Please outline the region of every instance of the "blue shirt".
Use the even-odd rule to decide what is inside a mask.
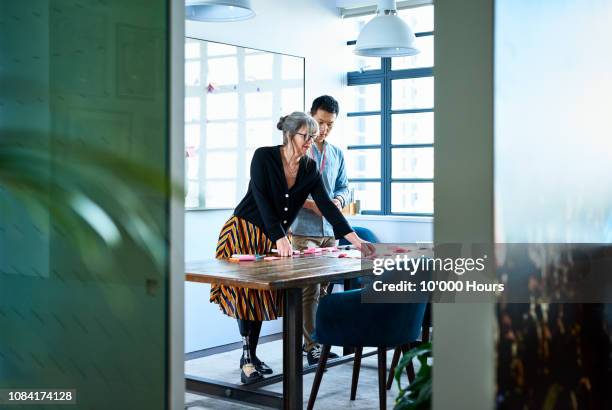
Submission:
[[[324,186],[327,193],[331,199],[338,198],[344,208],[347,203],[349,194],[347,177],[343,152],[337,147],[324,141],[323,146],[324,158],[322,163],[323,154],[313,142],[310,154],[315,161],[319,172],[323,169],[321,174]],[[330,223],[324,218],[316,214],[311,210],[302,208],[299,212],[296,219],[291,227],[292,234],[302,236],[314,236],[318,237],[329,236],[334,236],[334,232]]]

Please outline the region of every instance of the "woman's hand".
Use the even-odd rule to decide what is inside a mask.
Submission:
[[[292,256],[293,251],[291,243],[289,241],[286,236],[282,238],[281,238],[276,241],[276,248],[278,252],[278,255],[282,257]]]
[[[346,235],[345,234],[345,239],[349,241],[355,248],[361,251],[363,256],[366,257],[373,255],[375,252],[374,244],[373,246],[370,242],[365,241],[358,236],[355,232],[352,232]]]

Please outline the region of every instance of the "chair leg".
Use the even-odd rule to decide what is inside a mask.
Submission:
[[[363,349],[362,347],[357,347],[355,350],[354,363],[353,368],[351,388],[350,396],[350,400],[355,400],[356,396],[356,392],[359,378],[361,361]]]
[[[415,372],[414,368],[413,363],[411,360],[406,367],[406,371],[409,382],[410,383],[412,383],[415,379]],[[402,353],[404,353],[410,350],[411,349],[411,345],[410,344],[406,344],[401,346]]]
[[[326,289],[326,291],[327,295],[331,295],[333,291],[334,285],[334,283],[329,283]]]
[[[391,364],[389,371],[387,380],[386,385],[386,389],[389,390],[391,388],[394,377],[394,375],[395,369],[399,361],[401,353],[401,349],[398,345],[394,351],[394,352]]]
[[[379,400],[379,404],[380,410],[386,410],[386,373],[386,348],[379,345],[378,350],[378,380]]]
[[[323,345],[316,372],[307,407],[307,410],[311,410],[313,409],[316,398],[325,368],[331,346],[329,345]]]

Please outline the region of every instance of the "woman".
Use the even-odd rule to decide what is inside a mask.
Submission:
[[[251,178],[246,195],[235,209],[234,213],[221,230],[216,253],[216,258],[228,258],[233,254],[266,254],[277,248],[279,256],[292,256],[292,248],[287,231],[310,194],[324,216],[332,224],[336,238],[344,237],[360,250],[364,241],[358,237],[327,194],[315,163],[306,154],[318,132],[318,124],[313,118],[303,112],[295,112],[280,119],[277,128],[283,132],[283,146],[260,147],[254,153],[250,168]],[[243,354],[240,361],[242,383],[252,383],[273,371],[256,356],[256,349],[263,320],[274,320],[282,315],[283,301],[282,291],[261,290],[219,285],[212,285],[210,301],[218,304],[225,315],[236,318],[243,341]]]

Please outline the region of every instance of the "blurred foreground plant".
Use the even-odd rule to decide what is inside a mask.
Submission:
[[[432,390],[432,366],[431,362],[432,352],[432,346],[431,341],[416,347],[405,353],[396,367],[394,376],[398,386],[399,392],[395,402],[394,410],[426,410],[431,408]],[[402,388],[401,381],[401,377],[407,366],[415,357],[420,361],[420,367],[413,382],[409,384],[406,388]]]
[[[171,197],[182,198],[182,189],[176,184],[171,184],[164,164],[154,168],[137,160],[120,155],[93,144],[86,144],[81,141],[68,140],[47,134],[34,134],[30,131],[16,130],[6,130],[6,134],[0,137],[0,210],[8,219],[17,207],[25,209],[33,221],[50,221],[39,226],[48,226],[65,237],[86,263],[95,269],[97,265],[93,261],[109,261],[117,249],[129,242],[135,246],[136,250],[152,261],[161,272],[165,266],[166,244],[166,231],[165,220],[160,220],[160,204],[167,203]]]

